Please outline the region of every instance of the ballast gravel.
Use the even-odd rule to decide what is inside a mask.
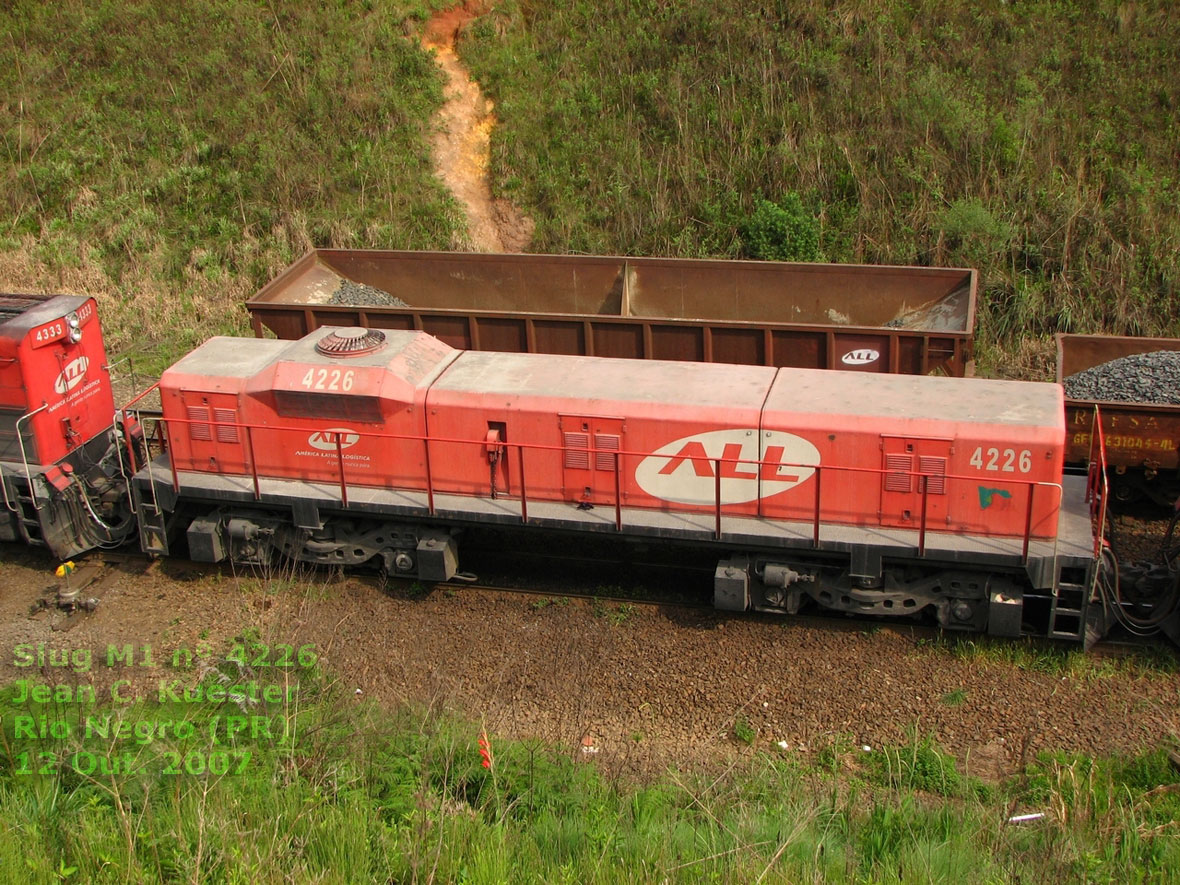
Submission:
[[[49,648],[151,647],[160,657],[207,642],[219,655],[242,629],[256,630],[261,642],[311,648],[346,697],[435,711],[452,710],[485,727],[495,741],[509,736],[556,746],[617,771],[660,777],[669,766],[728,765],[757,752],[808,757],[825,748],[848,749],[856,761],[863,747],[899,746],[927,735],[958,756],[968,771],[1008,777],[1036,752],[1133,753],[1180,734],[1180,676],[1172,665],[1146,669],[1110,660],[1059,668],[1037,666],[1042,653],[1024,643],[1015,644],[1028,664],[1013,663],[1003,649],[978,639],[961,650],[941,645],[930,632],[853,620],[822,623],[683,608],[566,601],[447,585],[382,593],[371,578],[312,575],[308,580],[283,580],[262,593],[263,579],[176,560],[118,566],[96,612],[78,619],[68,634],[54,631],[66,615],[44,611],[32,619],[28,613],[45,589],[54,564],[45,554],[4,544],[0,575],[0,646],[44,642]],[[159,679],[183,676],[165,666],[131,672],[95,667],[82,681],[130,679],[150,698]],[[254,676],[269,685],[289,676],[313,692],[313,676],[269,670]],[[30,675],[0,657],[0,685]],[[463,752],[475,757],[475,726]]]
[[[1180,405],[1180,351],[1157,351],[1148,353],[1130,355],[1095,366],[1067,377],[1063,381],[1066,395],[1072,399],[1120,402]]]
[[[343,278],[340,285],[327,301],[328,304],[339,305],[364,306],[409,307],[407,302],[378,288]]]

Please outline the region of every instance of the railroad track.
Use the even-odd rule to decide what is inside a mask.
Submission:
[[[580,592],[563,589],[559,590],[521,587],[474,582],[463,584],[461,590],[495,593],[503,593],[526,596],[555,601],[560,600],[575,600],[608,606],[624,607],[629,606],[639,606],[653,608],[675,607],[715,612],[711,604],[686,600],[648,599],[640,597],[603,595],[593,592]]]
[[[719,619],[751,620],[791,627],[847,633],[873,634],[884,631],[903,635],[917,643],[934,643],[940,640],[957,639],[967,641],[981,637],[971,633],[946,632],[933,625],[900,621],[881,621],[824,613],[820,611],[787,616],[758,612],[733,613],[718,611],[711,603],[682,599],[652,599],[633,596],[612,596],[594,592],[565,589],[543,589],[481,582],[477,580],[454,587],[457,592],[478,592],[532,597],[548,601],[536,608],[571,600],[603,607],[602,615],[606,617],[626,615],[628,608],[677,608],[709,614]],[[1174,654],[1168,642],[1153,638],[1115,636],[1105,638],[1086,653],[1099,658],[1121,659],[1154,648]],[[1045,638],[1028,636],[1021,640],[995,640],[999,642],[1026,642],[1047,650],[1063,648],[1061,644]],[[415,597],[414,581],[404,579],[390,579],[389,584],[402,586],[406,597]]]
[[[750,619],[821,630],[867,633],[890,630],[917,641],[933,642],[950,637],[971,640],[974,634],[944,632],[931,625],[808,612],[787,617],[766,613],[729,613],[717,611],[711,604],[711,570],[684,564],[645,562],[640,568],[674,583],[678,590],[667,587],[655,590],[639,582],[626,592],[616,583],[605,583],[592,578],[598,569],[617,577],[621,564],[596,557],[583,557],[533,551],[492,554],[485,550],[473,557],[482,566],[492,566],[486,574],[458,584],[429,585],[426,594],[444,586],[458,592],[509,594],[535,599],[537,609],[566,600],[602,607],[603,616],[626,614],[627,608],[678,608],[720,618]],[[171,559],[154,559],[134,550],[98,550],[78,559],[76,577],[69,585],[76,598],[66,609],[68,616],[61,629],[71,629],[99,604],[108,589],[159,564],[164,570],[195,574],[264,578],[271,577],[324,578],[332,573],[303,566],[293,571],[256,569]],[[1115,658],[1139,653],[1154,646],[1171,648],[1160,640],[1115,634],[1101,641],[1090,653]],[[410,599],[423,595],[423,584],[412,579],[390,577],[384,584],[377,574],[355,571],[352,576],[384,591]],[[54,608],[52,588],[48,586],[42,599],[31,613]],[[562,577],[536,573],[537,569],[562,571]],[[697,584],[697,589],[685,592],[685,584]],[[1055,647],[1051,641],[1042,640],[1045,648]],[[576,581],[569,577],[574,573],[582,577]]]
[[[883,631],[899,634],[918,643],[934,643],[940,640],[960,639],[965,641],[988,638],[969,633],[946,632],[934,625],[900,620],[877,620],[816,610],[788,616],[762,612],[730,613],[714,608],[710,599],[697,599],[681,596],[648,597],[636,595],[614,595],[601,589],[579,589],[566,586],[530,587],[508,582],[497,583],[478,579],[458,585],[443,585],[458,593],[470,592],[513,595],[537,599],[536,609],[574,601],[602,608],[597,614],[607,618],[625,616],[629,609],[683,609],[721,620],[750,620],[784,627],[848,633],[874,634]],[[1148,639],[1117,636],[1107,638],[1090,650],[1090,654],[1118,658],[1137,653],[1154,645],[1169,649],[1168,643]],[[385,591],[412,599],[421,595],[421,588],[414,580],[390,578]],[[1007,642],[1030,642],[1045,649],[1062,648],[1061,644],[1042,638],[1026,636],[1024,640],[996,640]]]

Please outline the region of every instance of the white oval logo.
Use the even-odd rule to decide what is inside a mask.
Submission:
[[[64,395],[78,385],[83,379],[88,368],[89,362],[88,358],[83,355],[73,360],[65,366],[55,381],[54,390],[60,395]]]
[[[685,504],[714,505],[717,495],[717,470],[721,477],[721,503],[726,504],[741,504],[783,493],[808,480],[815,472],[814,467],[820,463],[820,453],[810,441],[794,435],[777,431],[760,432],[754,429],[733,429],[707,432],[679,439],[664,446],[644,459],[636,468],[635,477],[638,484],[647,494],[665,501]]]
[[[308,444],[313,448],[323,451],[336,451],[338,439],[340,450],[346,449],[356,444],[360,438],[359,433],[347,428],[329,428],[329,429],[312,433],[308,438]]]
[[[878,360],[880,356],[879,351],[867,348],[863,348],[850,351],[842,356],[841,360],[844,364],[851,365],[865,365],[870,364]]]

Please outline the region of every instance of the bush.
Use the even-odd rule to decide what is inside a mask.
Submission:
[[[940,213],[936,223],[939,230],[945,235],[952,246],[961,247],[963,252],[980,261],[1004,249],[1012,237],[1012,226],[999,219],[977,198],[956,199]]]
[[[754,212],[741,229],[743,251],[748,257],[761,260],[790,261],[816,261],[820,259],[819,238],[819,223],[816,217],[807,211],[797,193],[792,192],[787,194],[780,205],[763,199],[756,200]]]

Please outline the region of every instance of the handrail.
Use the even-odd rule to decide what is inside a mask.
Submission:
[[[252,465],[256,463],[253,442],[253,437],[252,428],[247,425],[245,434],[249,461]],[[255,500],[260,500],[261,496],[260,481],[256,470],[251,470],[252,475],[254,494]]]
[[[425,477],[427,489],[428,513],[433,516],[435,512],[434,492],[430,456],[430,438],[428,434],[427,436],[422,438],[424,445],[424,457]]]
[[[138,472],[135,461],[134,444],[127,436],[127,422],[128,412],[139,402],[160,387],[160,381],[156,381],[126,404],[120,411],[123,416],[122,426],[132,475]],[[135,413],[135,421],[143,433],[145,466],[148,471],[152,504],[158,514],[160,511],[153,467],[153,460],[150,456],[148,436],[138,409]],[[160,432],[166,434],[166,421],[162,415],[157,419],[157,428],[163,428]],[[174,491],[179,492],[179,483],[173,466],[172,470]],[[128,483],[129,503],[135,511],[131,482]]]
[[[8,478],[6,473],[0,468],[0,488],[2,488],[6,509],[15,514],[19,513],[18,508],[10,502],[8,491]]]
[[[28,484],[30,497],[35,511],[40,512],[41,508],[37,502],[36,490],[33,486],[21,428],[21,422],[30,419],[35,415],[49,408],[48,403],[43,402],[42,406],[21,416],[15,423],[15,433],[20,451],[26,479]],[[5,489],[6,504],[7,502],[7,490]]]
[[[715,494],[715,538],[720,541],[723,535],[722,528],[722,473],[721,466],[724,460],[719,458],[714,460]]]
[[[924,556],[929,525],[929,489],[927,480],[934,477],[947,481],[979,482],[981,476],[962,474],[934,474],[917,471],[843,465],[774,462],[774,467],[812,469],[816,487],[812,508],[813,539],[818,545],[823,521],[821,478],[824,472],[836,471],[880,477],[889,474],[904,474],[920,481],[922,499],[919,522],[916,527],[919,556]],[[152,416],[166,430],[170,423],[185,425],[201,424],[216,428],[226,427],[244,430],[250,457],[242,475],[251,475],[255,497],[260,497],[260,475],[254,455],[254,431],[307,434],[309,427],[290,425],[258,425],[232,421]],[[419,442],[423,447],[425,488],[429,514],[435,514],[437,488],[431,462],[431,448],[436,445],[464,445],[486,448],[486,439],[467,439],[353,430],[358,437],[394,441]],[[1024,529],[1021,535],[1009,534],[995,536],[1023,538],[1022,558],[1026,561],[1033,536],[1034,497],[1039,486],[1057,489],[1057,509],[1061,506],[1063,491],[1061,483],[988,476],[988,483],[1029,489]],[[719,541],[723,535],[722,518],[727,504],[722,500],[724,466],[744,466],[756,468],[755,475],[770,463],[762,460],[704,456],[715,478],[713,501],[714,534]],[[623,525],[621,466],[630,458],[651,458],[653,453],[612,449],[602,450],[589,446],[587,450],[592,464],[599,453],[611,454],[614,464],[614,504],[616,529],[622,531]],[[529,495],[525,477],[525,450],[563,454],[568,450],[562,445],[504,442],[503,447],[518,451],[521,521],[527,523]],[[345,471],[346,460],[343,455],[342,433],[335,433],[335,481],[339,483],[341,504],[347,506],[349,485]],[[174,489],[179,492],[180,480],[175,458],[169,458]],[[701,456],[687,456],[686,460],[694,463],[702,460]],[[126,406],[124,411],[149,392],[150,388]],[[510,485],[504,491],[507,498],[512,498]],[[1053,535],[1045,538],[1057,542]]]
[[[919,482],[921,489],[921,505],[919,527],[919,534],[918,553],[919,557],[925,557],[925,544],[927,523],[928,505],[928,492],[929,484],[928,480],[920,477]],[[918,475],[924,477],[925,475],[920,474]]]
[[[621,503],[622,497],[620,460],[621,454],[616,451],[613,458],[613,464],[615,500],[615,508],[616,530],[621,532],[623,527]]]
[[[1087,473],[1087,484],[1086,499],[1090,506],[1090,514],[1094,538],[1094,553],[1096,557],[1100,555],[1105,533],[1105,526],[1107,511],[1107,498],[1109,490],[1109,480],[1106,470],[1107,458],[1104,429],[1102,425],[1099,406],[1095,403],[1092,421],[1090,451]],[[1098,459],[1094,458],[1095,445],[1097,445]]]
[[[131,355],[127,355],[107,363],[101,367],[110,375],[114,375],[112,371],[124,363],[128,364],[131,383],[133,388],[138,386],[137,377],[134,367],[133,361]]]
[[[122,413],[124,420],[124,428],[126,428],[126,419],[128,414],[134,406],[151,393],[159,388],[161,382],[157,381],[136,396],[118,411]],[[129,458],[132,473],[137,472],[133,447],[128,444]],[[135,415],[137,423],[142,427],[142,422],[137,411]],[[160,421],[164,420],[161,415]],[[146,459],[150,462],[150,457]]]
[[[1023,541],[1022,554],[1022,560],[1027,564],[1030,544],[1031,526],[1033,516],[1034,508],[1035,487],[1031,487],[1029,491],[1025,522],[1025,533]]]
[[[126,469],[124,463],[124,448],[133,459],[133,443],[128,437],[126,426],[126,415],[122,413],[122,431],[125,445],[120,445],[118,439],[114,439],[114,448],[120,474],[123,481],[123,489],[126,496],[129,512],[135,513],[131,479],[135,469]],[[112,428],[120,427],[121,410],[117,409],[112,416]],[[129,460],[128,467],[132,466]]]
[[[6,509],[15,514],[19,512],[17,507],[10,502],[8,491],[8,478],[4,471],[0,468],[0,488],[2,488]]]
[[[816,465],[815,474],[816,485],[813,525],[813,543],[818,546],[820,542],[821,522],[821,518],[822,510],[821,505],[822,495],[821,481],[822,469],[821,465]]]
[[[344,468],[343,443],[343,438],[344,434],[340,432],[334,432],[335,447],[339,472],[341,495],[341,505],[347,508],[348,504],[347,487]],[[256,475],[256,471],[252,469],[252,473]]]
[[[518,454],[521,494],[522,523],[527,523],[528,519],[526,487],[524,460],[524,447],[518,446]]]

